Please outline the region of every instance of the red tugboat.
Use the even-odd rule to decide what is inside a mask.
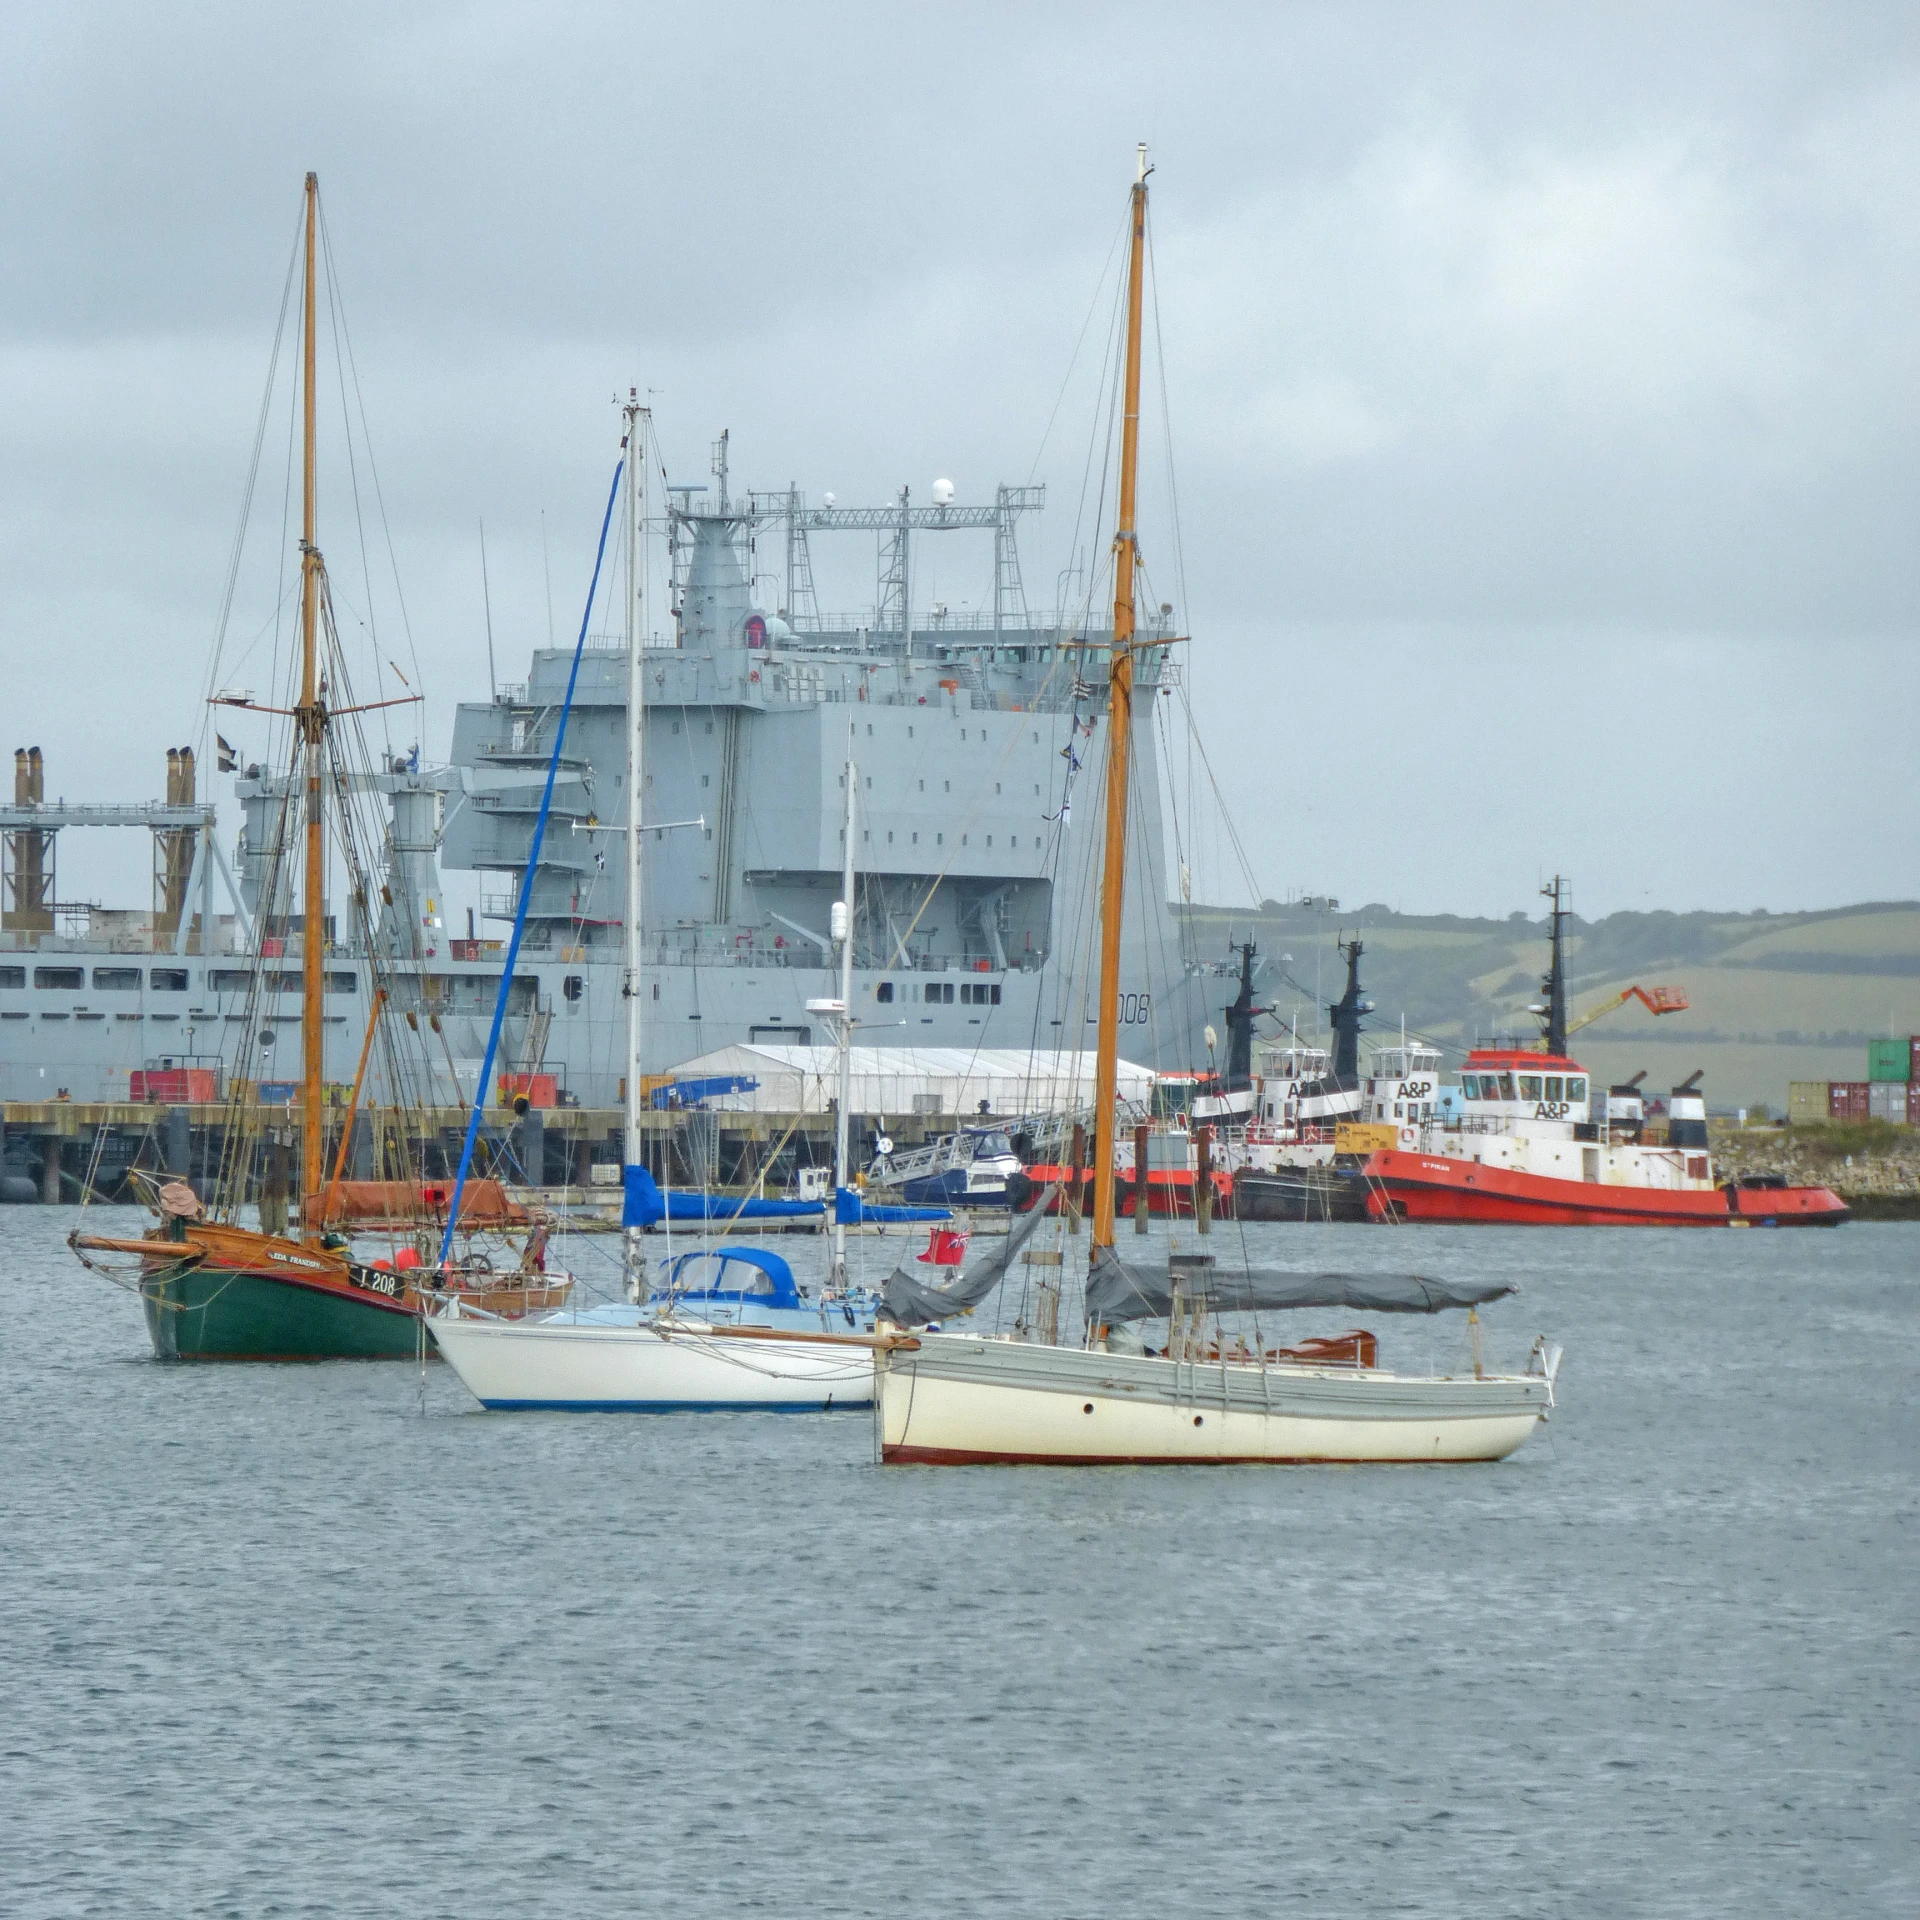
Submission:
[[[1850,1211],[1831,1189],[1715,1180],[1698,1073],[1672,1092],[1665,1140],[1647,1139],[1637,1097],[1602,1097],[1596,1119],[1591,1077],[1568,1053],[1561,880],[1546,891],[1553,902],[1543,1049],[1475,1048],[1464,1063],[1458,1102],[1447,1101],[1410,1145],[1370,1154],[1361,1169],[1368,1211],[1377,1220],[1524,1225],[1780,1226],[1841,1224]]]

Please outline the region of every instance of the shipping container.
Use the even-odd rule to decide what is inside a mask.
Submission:
[[[271,1082],[263,1081],[257,1084],[257,1098],[261,1105],[292,1105],[297,1098],[300,1090],[300,1082]]]
[[[131,1071],[129,1077],[130,1099],[135,1102],[167,1105],[212,1104],[219,1099],[219,1076],[213,1069],[148,1069]]]
[[[510,1106],[516,1098],[524,1096],[534,1109],[550,1109],[558,1104],[557,1076],[551,1074],[539,1073],[502,1073],[499,1077],[499,1105]]]
[[[1869,1042],[1867,1075],[1868,1081],[1905,1083],[1912,1078],[1912,1040],[1903,1036],[1899,1039],[1876,1039]]]
[[[1868,1114],[1870,1118],[1887,1120],[1897,1124],[1906,1124],[1908,1117],[1908,1088],[1905,1082],[1874,1081],[1869,1084]]]
[[[1868,1118],[1868,1082],[1831,1082],[1829,1086],[1829,1119],[1835,1121],[1856,1121]]]
[[[1829,1118],[1829,1083],[1825,1081],[1797,1081],[1789,1083],[1787,1099],[1787,1118],[1791,1124],[1800,1125],[1824,1122]]]
[[[1909,1069],[1908,1078],[1910,1083],[1920,1082],[1920,1036],[1912,1036],[1909,1042]]]

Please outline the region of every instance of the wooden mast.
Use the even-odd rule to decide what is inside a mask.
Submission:
[[[1124,402],[1115,557],[1115,591],[1109,695],[1104,867],[1101,900],[1101,940],[1094,1117],[1095,1140],[1093,1254],[1114,1247],[1114,1158],[1117,1097],[1117,1036],[1133,679],[1134,579],[1137,542],[1135,525],[1145,226],[1147,199],[1147,148],[1139,145],[1132,196]]]
[[[317,685],[317,625],[321,562],[316,543],[316,244],[317,176],[309,171],[305,181],[305,266],[303,346],[303,430],[301,572],[301,685],[296,717],[305,786],[305,827],[302,950],[302,1101],[303,1123],[302,1238],[312,1241],[320,1231],[316,1217],[322,1185],[323,1147],[322,973],[324,937],[324,866],[322,752],[326,720]]]

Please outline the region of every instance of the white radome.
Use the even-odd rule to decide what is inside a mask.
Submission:
[[[955,488],[950,479],[940,478],[933,483],[932,496],[935,505],[944,507],[951,504],[955,497]]]

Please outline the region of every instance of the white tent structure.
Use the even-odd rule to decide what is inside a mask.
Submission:
[[[850,1111],[867,1116],[948,1116],[965,1120],[986,1113],[1000,1119],[1064,1112],[1089,1106],[1094,1092],[1093,1052],[1030,1053],[1024,1050],[874,1047],[852,1049]],[[654,1094],[655,1100],[733,1112],[826,1113],[837,1093],[839,1052],[830,1046],[739,1044],[720,1049],[676,1067],[669,1087]],[[1123,1107],[1147,1107],[1155,1077],[1151,1069],[1121,1060],[1118,1070],[1118,1095]],[[726,1082],[752,1083],[729,1091]]]

